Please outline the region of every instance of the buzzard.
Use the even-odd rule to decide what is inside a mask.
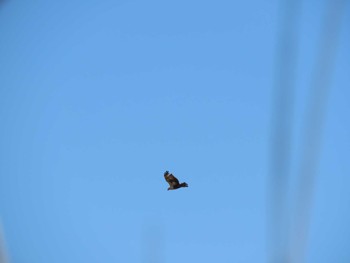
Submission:
[[[174,190],[183,187],[188,187],[188,184],[184,182],[183,183],[179,183],[179,181],[174,175],[169,173],[169,171],[167,171],[164,173],[164,177],[167,182],[168,182],[170,187],[166,190]]]

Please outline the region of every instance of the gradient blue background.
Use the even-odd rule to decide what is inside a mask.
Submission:
[[[25,1],[7,0],[0,7],[0,217],[11,263],[113,262],[266,262],[269,253],[267,224],[269,180],[269,157],[273,94],[280,16],[279,1],[152,1],[42,1]],[[325,120],[319,170],[315,187],[306,262],[350,262],[350,160],[350,102],[350,32],[350,17],[347,9],[342,20]],[[301,6],[299,28],[296,101],[294,150],[296,154],[300,143],[299,137],[327,1],[305,1]],[[189,188],[168,192],[163,176],[165,169],[173,172],[180,180],[188,182]]]

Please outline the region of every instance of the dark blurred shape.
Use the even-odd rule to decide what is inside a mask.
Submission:
[[[0,6],[3,6],[1,5],[8,1],[9,0],[0,0]]]
[[[318,55],[317,57],[309,101],[309,106],[307,110],[304,128],[302,150],[300,164],[300,169],[298,175],[299,182],[297,190],[297,199],[295,215],[295,227],[291,250],[293,258],[293,262],[303,262],[305,258],[308,228],[309,226],[310,212],[312,208],[312,200],[315,177],[316,178],[319,155],[321,148],[323,126],[327,102],[329,96],[330,82],[335,56],[342,15],[346,5],[346,0],[329,0],[326,16],[325,17],[320,39]]]
[[[290,152],[291,134],[293,119],[294,94],[296,63],[297,21],[299,10],[300,1],[296,0],[285,0],[281,2],[280,19],[280,27],[278,36],[278,40],[274,89],[274,104],[272,120],[270,173],[271,175],[271,210],[269,214],[271,217],[269,221],[270,241],[270,258],[269,262],[288,262],[287,247],[288,234],[287,213],[286,209],[287,205],[288,181],[290,166]]]

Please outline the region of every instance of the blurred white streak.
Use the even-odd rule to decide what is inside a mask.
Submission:
[[[270,255],[269,262],[275,263],[288,262],[287,248],[288,234],[287,211],[288,184],[290,169],[290,149],[293,118],[294,94],[295,84],[297,31],[297,21],[299,14],[300,0],[285,0],[281,1],[280,20],[280,26],[278,34],[278,41],[274,87],[274,106],[272,120],[270,172],[271,176],[271,207],[269,225],[269,233]]]
[[[307,111],[304,128],[302,151],[300,165],[300,169],[298,175],[300,179],[297,190],[297,199],[295,215],[295,227],[291,246],[292,258],[292,262],[303,262],[305,259],[305,255],[307,240],[307,235],[309,224],[312,205],[313,188],[317,170],[319,155],[321,148],[322,131],[328,96],[329,96],[330,82],[335,56],[342,15],[346,5],[347,0],[329,0],[327,11],[324,21],[317,60],[316,62],[309,104]]]
[[[1,221],[0,222],[0,263],[9,263],[9,259],[8,257],[7,250],[5,242],[4,233]]]

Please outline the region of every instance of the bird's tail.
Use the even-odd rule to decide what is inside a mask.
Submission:
[[[188,184],[184,182],[180,184],[180,187],[188,187]]]

